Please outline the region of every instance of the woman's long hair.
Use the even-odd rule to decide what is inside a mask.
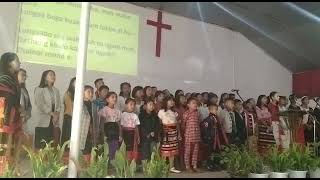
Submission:
[[[120,84],[120,91],[119,96],[122,96],[123,98],[123,90],[122,92],[123,86],[125,86],[126,85],[130,87],[131,89],[131,84],[127,82],[124,82]],[[129,94],[129,98],[131,94],[131,93],[130,91]]]
[[[51,72],[55,75],[55,72],[52,70],[47,70],[43,72],[42,75],[41,80],[39,86],[39,88],[44,88],[48,86],[47,80],[46,79],[47,75]]]
[[[0,74],[8,75],[12,76],[14,75],[10,74],[9,70],[10,68],[9,69],[9,64],[13,61],[18,58],[17,54],[11,52],[7,52],[3,54],[2,55],[0,61]]]
[[[257,100],[257,108],[258,106],[261,110],[263,103],[262,105],[262,100],[263,98],[267,98],[267,96],[265,95],[260,95]]]
[[[175,101],[173,96],[172,95],[167,97],[166,97],[163,102],[163,105],[162,106],[165,112],[168,110],[169,110],[167,103],[168,105],[168,101],[172,100],[174,102]],[[169,109],[173,111],[174,111],[174,107],[173,107],[171,108]]]
[[[72,100],[73,101],[74,101],[75,87],[74,88],[73,84],[76,79],[76,77],[75,77],[71,79],[68,87],[67,92],[70,96],[70,97]]]

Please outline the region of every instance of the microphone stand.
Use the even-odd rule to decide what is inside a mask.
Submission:
[[[315,145],[316,141],[316,123],[320,124],[319,123],[319,121],[318,123],[316,117],[314,117],[314,115],[310,113],[311,116],[313,120],[313,128],[314,142]],[[313,100],[317,105],[318,106],[320,107],[320,105],[313,97]]]
[[[236,93],[242,101],[243,102],[244,102],[243,98],[240,96],[239,91],[239,90],[234,91],[236,92]]]

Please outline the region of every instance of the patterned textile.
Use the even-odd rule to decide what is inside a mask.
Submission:
[[[185,130],[187,133],[186,132],[184,136],[185,140],[185,143],[194,142],[192,143],[199,142],[200,142],[200,126],[199,115],[198,111],[193,111],[187,110],[183,115],[183,120],[185,124]]]
[[[189,169],[190,167],[190,159],[192,159],[191,163],[192,167],[196,168],[197,167],[198,157],[199,147],[199,143],[195,143],[189,142],[187,143],[185,143],[185,150],[184,157],[186,168]]]
[[[275,141],[273,133],[271,129],[271,114],[268,109],[268,108],[264,106],[260,107],[262,108],[256,107],[257,118],[258,122],[258,151],[262,154],[266,152],[268,148],[268,146],[275,144]]]
[[[166,124],[168,125],[163,125],[163,138],[161,144],[161,153],[163,157],[172,157],[176,155],[178,155],[179,151],[178,146],[178,136],[177,127],[175,124],[171,125],[170,125]]]

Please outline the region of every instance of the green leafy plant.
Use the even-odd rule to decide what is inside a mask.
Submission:
[[[83,169],[82,170],[80,174],[81,174],[81,177],[94,178],[105,178],[108,174],[108,170],[109,156],[108,158],[109,152],[108,146],[106,143],[103,145],[99,145],[98,148],[92,148],[90,161],[89,166]],[[97,151],[101,151],[99,150],[103,150],[103,153],[100,155],[99,156],[97,155]]]
[[[5,169],[1,177],[2,178],[15,178],[16,176],[15,172],[15,168],[11,166],[10,166],[7,164]]]
[[[307,146],[309,149],[311,155],[311,159],[308,166],[308,170],[313,171],[314,171],[319,168],[320,168],[320,159],[319,154],[320,156],[319,150],[320,146],[320,142],[315,142],[317,143],[312,143]]]
[[[304,171],[308,170],[310,162],[311,162],[311,154],[308,147],[307,148],[303,148],[300,146],[296,144],[293,144],[291,148],[289,149],[288,154],[288,158],[292,161],[290,169],[300,171]]]
[[[127,155],[125,143],[122,143],[120,149],[116,152],[115,157],[115,159],[111,161],[111,165],[112,164],[116,171],[116,178],[133,178],[135,174],[136,170],[136,163],[133,159],[131,162],[127,159]]]
[[[288,157],[288,152],[280,152],[277,147],[272,147],[269,152],[268,157],[268,162],[273,172],[286,172],[292,165],[292,159],[291,161]]]
[[[252,173],[261,174],[265,173],[266,171],[263,159],[256,153],[249,153],[249,155],[247,159],[246,158],[246,162],[248,165],[248,172]]]
[[[222,164],[226,167],[227,171],[231,176],[232,177],[245,177],[248,175],[250,167],[250,162],[249,164],[248,160],[250,157],[249,153],[248,153],[244,147],[238,148],[236,146],[230,145],[232,146],[228,147],[225,148],[223,153],[224,157],[222,161]]]
[[[166,162],[166,160],[162,157],[161,156],[159,150],[159,144],[157,144],[157,145],[154,149],[151,156],[151,160],[146,163],[145,162],[144,168],[143,166],[145,176],[149,178],[168,178],[169,174],[169,166]]]
[[[46,146],[42,149],[41,149],[37,152],[33,152],[32,148],[27,148],[24,146],[22,147],[26,150],[31,161],[32,169],[34,178],[54,178],[61,177],[65,171],[67,167],[67,166],[63,164],[63,156],[65,148],[69,143],[69,141],[65,142],[62,146],[58,145],[56,148],[52,146],[53,141],[49,142],[51,143],[46,143]]]

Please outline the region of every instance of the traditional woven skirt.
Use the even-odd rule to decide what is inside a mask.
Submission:
[[[259,130],[258,137],[258,152],[261,154],[263,154],[267,152],[270,147],[271,146],[275,144],[275,141],[272,129],[268,130],[268,126],[266,126],[262,124],[258,124],[258,132]]]
[[[139,156],[138,151],[137,137],[135,135],[135,129],[133,128],[123,128],[123,139],[125,143],[126,147],[127,155],[128,160],[137,160]]]
[[[161,143],[161,153],[163,157],[172,157],[179,154],[178,137],[177,126],[175,125],[163,125],[163,135]]]

